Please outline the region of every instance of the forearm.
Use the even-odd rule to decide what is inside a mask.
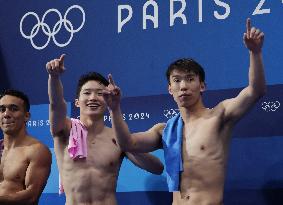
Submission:
[[[250,60],[249,79],[249,85],[253,90],[254,93],[259,97],[260,97],[265,94],[266,90],[266,84],[265,79],[263,62],[262,57],[262,52],[254,52],[250,51]]]
[[[59,131],[64,128],[65,119],[66,119],[67,108],[66,103],[63,96],[63,88],[62,83],[59,76],[53,76],[49,75],[48,84],[48,92],[50,104],[49,114],[50,122],[50,129],[52,133],[53,134]]]
[[[135,163],[136,165],[145,170],[154,174],[158,174],[158,175],[162,174],[164,167],[162,163],[158,158],[151,154],[147,153],[132,153],[133,157],[134,157],[136,162]]]
[[[0,197],[0,204],[3,205],[35,205],[37,200],[37,197],[33,196],[31,192],[28,190],[24,190],[19,192],[7,195],[1,196]]]
[[[63,86],[59,76],[60,75],[56,76],[49,75],[48,84],[48,90],[49,100],[50,104],[55,104],[53,105],[60,104],[61,104],[65,102],[63,95]]]
[[[123,119],[122,114],[120,107],[115,110],[111,110],[110,112],[112,124],[112,128],[116,131],[115,132],[118,142],[119,145],[123,151],[131,151],[131,148],[135,146],[134,145],[133,139],[131,136],[131,134],[128,127],[126,123]]]

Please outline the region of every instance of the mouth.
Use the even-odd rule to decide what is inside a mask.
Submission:
[[[3,122],[2,125],[6,126],[13,125],[15,123],[13,122]]]
[[[101,106],[99,103],[89,103],[88,102],[87,107],[94,109],[96,109]]]
[[[182,94],[178,97],[182,98],[189,97],[192,95],[188,94],[184,94],[186,93]]]

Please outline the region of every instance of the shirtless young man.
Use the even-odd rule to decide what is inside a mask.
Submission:
[[[6,90],[0,97],[0,126],[4,135],[4,148],[1,152],[0,179],[0,205],[37,205],[40,196],[46,184],[50,171],[52,158],[49,149],[37,140],[27,134],[26,123],[30,116],[29,110],[30,106],[28,98],[22,92],[14,90]]]
[[[250,19],[247,19],[247,30],[243,38],[245,46],[248,48],[250,57],[249,78],[249,85],[240,92],[235,98],[224,100],[212,109],[207,109],[202,102],[202,93],[205,89],[205,75],[201,66],[191,59],[182,59],[175,62],[170,65],[167,71],[168,87],[169,92],[173,97],[177,104],[180,110],[181,121],[183,125],[180,143],[181,154],[183,171],[178,170],[180,181],[178,188],[181,191],[173,193],[173,205],[218,205],[223,204],[223,197],[224,181],[231,133],[234,126],[243,116],[265,93],[266,89],[261,50],[263,45],[264,35],[260,30],[251,27]],[[130,134],[127,126],[122,118],[120,106],[120,90],[111,79],[111,89],[105,92],[106,97],[112,101],[107,101],[111,111],[112,125],[115,130],[119,145],[126,151],[143,152],[148,152],[162,147],[165,151],[163,131],[166,125],[162,123],[157,124],[147,131],[138,133]],[[171,164],[166,164],[170,169]]]
[[[50,104],[50,126],[54,141],[54,145],[57,162],[62,182],[66,196],[66,205],[117,205],[115,194],[118,175],[122,161],[125,155],[136,165],[152,173],[159,174],[163,173],[163,166],[159,159],[149,154],[136,154],[124,153],[118,145],[114,131],[110,128],[105,126],[104,121],[104,114],[107,108],[101,92],[107,87],[109,83],[104,77],[99,74],[94,72],[81,76],[77,89],[77,98],[74,103],[80,110],[80,121],[83,127],[87,132],[86,144],[87,150],[87,156],[80,159],[71,159],[70,154],[68,151],[69,141],[72,131],[74,127],[73,120],[66,116],[66,103],[63,96],[63,87],[60,78],[61,73],[64,71],[64,54],[59,59],[55,59],[47,63],[46,67],[49,74],[48,89]]]

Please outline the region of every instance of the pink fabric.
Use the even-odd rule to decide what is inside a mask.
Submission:
[[[72,122],[70,134],[69,138],[68,151],[71,158],[72,159],[86,158],[87,156],[87,145],[86,141],[87,135],[87,131],[85,127],[80,120],[71,118],[71,122]]]
[[[87,131],[85,127],[80,120],[72,118],[71,119],[71,127],[69,139],[68,150],[69,155],[71,159],[75,160],[88,157],[87,156],[87,144],[86,140],[87,136]],[[64,190],[60,175],[59,176],[59,194],[65,193],[64,192]]]
[[[64,193],[64,189],[61,179],[61,178],[59,174],[59,195],[60,195]]]

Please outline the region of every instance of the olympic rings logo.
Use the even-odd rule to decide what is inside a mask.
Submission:
[[[269,111],[275,112],[280,106],[280,102],[278,101],[274,101],[276,102],[269,101],[271,102],[263,102],[261,105],[263,110],[267,111],[265,112],[271,112]]]
[[[172,109],[165,109],[163,112],[164,116],[168,119],[169,119],[175,116],[179,113],[179,109],[174,109],[170,108]]]
[[[29,39],[33,48],[38,49],[36,50],[41,50],[47,47],[52,37],[53,42],[59,47],[64,47],[68,45],[71,41],[73,37],[73,35],[81,30],[85,23],[85,14],[84,10],[81,6],[77,5],[72,5],[74,6],[69,7],[65,13],[63,18],[62,19],[62,15],[58,10],[53,8],[46,11],[43,16],[41,22],[39,16],[34,12],[29,12],[25,14],[22,18],[20,22],[20,30],[21,34],[24,38]],[[75,30],[71,22],[67,17],[69,13],[72,9],[77,9],[81,12],[82,16],[82,22],[80,26],[77,28]],[[34,25],[30,32],[30,34],[25,34],[23,31],[23,23],[27,16],[33,16],[37,19],[37,24]],[[62,26],[63,24],[65,28],[70,34],[70,36],[66,43],[60,43],[56,40],[55,36],[60,30]],[[40,30],[40,28],[41,28],[43,32],[48,38],[45,44],[41,46],[36,45],[34,42],[33,38],[37,35]],[[45,23],[45,19],[48,14],[53,12],[57,14],[59,18],[59,19],[55,25],[51,29],[50,26]]]

